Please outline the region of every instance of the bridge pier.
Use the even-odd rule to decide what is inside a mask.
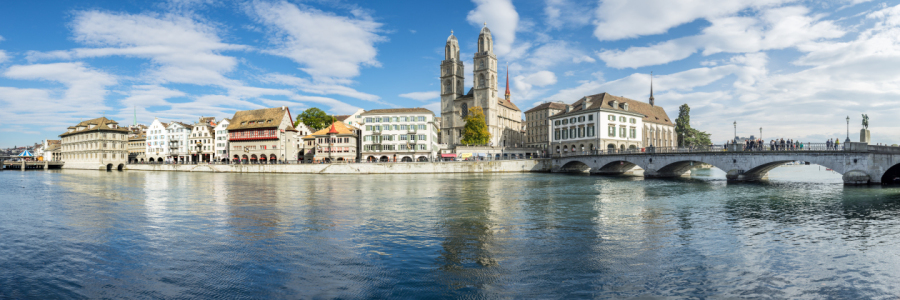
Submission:
[[[21,163],[21,171],[25,171],[26,166],[26,162],[23,160]]]

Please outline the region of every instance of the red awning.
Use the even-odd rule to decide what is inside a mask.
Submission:
[[[441,157],[444,158],[455,158],[456,156],[456,154],[441,154]]]

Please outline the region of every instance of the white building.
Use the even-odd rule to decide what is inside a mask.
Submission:
[[[218,123],[214,129],[215,139],[215,159],[222,162],[227,162],[229,158],[229,149],[228,132],[227,128],[230,123],[230,118],[226,118],[218,122]]]
[[[432,111],[422,108],[402,108],[400,109],[379,109],[367,111],[361,114],[364,120],[362,132],[362,160],[367,161],[382,161],[399,162],[430,161],[436,159],[439,148],[438,143],[438,128],[434,125],[435,117]]]
[[[190,153],[188,148],[189,142],[189,138],[193,126],[184,123],[173,121],[168,124],[166,131],[169,153],[168,151],[167,161],[184,163],[190,160]]]
[[[146,149],[145,154],[150,162],[155,162],[159,163],[163,162],[168,155],[169,152],[168,145],[167,123],[163,123],[156,118],[146,130]]]
[[[214,119],[211,121],[200,119],[202,121],[192,126],[192,127],[189,139],[188,150],[190,154],[190,162],[209,162],[213,161],[215,153],[215,134]]]
[[[665,112],[663,108],[638,101],[605,93],[601,93],[580,99],[564,111],[551,117],[551,139],[550,148],[554,155],[586,154],[596,150],[613,150],[638,149],[651,146],[658,147],[673,147],[675,143],[674,125]]]
[[[60,135],[61,141],[61,157],[65,163],[62,168],[73,169],[101,169],[109,170],[116,169],[123,170],[127,160],[127,140],[128,130],[119,127],[117,122],[102,117],[81,122],[75,126],[68,127],[68,131]]]
[[[366,111],[363,109],[359,109],[352,114],[348,115],[340,115],[336,116],[336,121],[340,121],[347,125],[353,126],[359,129],[363,125],[364,121],[362,114]]]

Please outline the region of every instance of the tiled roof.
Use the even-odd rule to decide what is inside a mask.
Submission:
[[[509,101],[503,98],[498,98],[499,104],[506,107],[517,111],[522,111],[511,101]]]
[[[525,112],[528,113],[540,110],[549,109],[565,110],[566,106],[566,104],[558,102],[545,102]]]
[[[362,115],[384,114],[395,113],[423,113],[434,114],[432,111],[424,108],[397,108],[393,109],[375,109],[364,112]]]
[[[276,108],[271,108],[243,111],[239,111],[235,113],[227,129],[228,130],[256,129],[269,128],[276,128],[280,126],[285,114],[288,114],[288,118],[291,120],[289,109],[285,107],[274,107]],[[293,124],[288,124],[287,130],[293,130]]]
[[[324,135],[322,136],[328,135],[332,128],[332,126],[338,135],[346,134],[355,135],[354,128],[340,121],[337,121],[332,124],[325,127],[326,128],[306,136],[302,138],[304,139],[313,138],[318,135]]]
[[[75,126],[68,127],[68,129],[76,129],[73,131],[60,134],[60,138],[61,137],[84,132],[102,130],[107,131],[111,131],[128,132],[128,128],[113,128],[109,125],[115,125],[119,124],[115,121],[102,117],[80,122],[80,123]],[[90,125],[95,125],[95,127],[89,130]],[[77,130],[78,127],[86,127],[81,130]]]
[[[593,109],[601,108],[624,111],[623,104],[627,103],[630,108],[626,111],[638,113],[644,115],[643,122],[653,123],[674,126],[673,122],[670,119],[663,108],[659,106],[652,106],[648,103],[618,96],[611,95],[607,93],[594,94],[596,95],[587,96],[575,102],[571,112],[561,112],[552,117],[557,117],[576,113],[584,109],[582,103],[588,98],[590,98],[588,110]],[[619,106],[612,106],[612,101],[618,101]]]
[[[335,116],[334,116],[337,121],[344,121],[352,115],[337,115]]]

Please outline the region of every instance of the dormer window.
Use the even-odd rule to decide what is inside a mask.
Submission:
[[[612,107],[616,108],[620,107],[618,105],[618,101],[614,100],[611,105]]]
[[[629,108],[628,103],[624,103],[623,105],[623,109],[627,111],[628,109],[629,111]]]

